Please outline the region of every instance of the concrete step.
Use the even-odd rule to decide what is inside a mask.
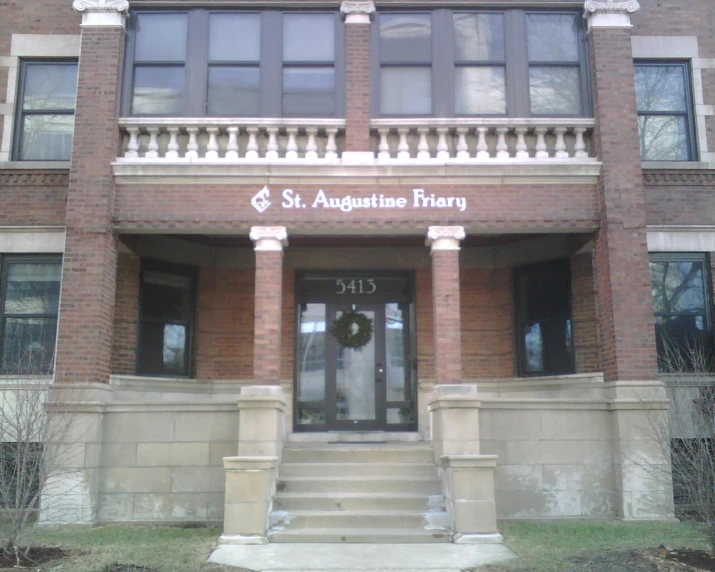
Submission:
[[[316,510],[320,511],[335,510],[362,510],[366,511],[375,510],[411,510],[422,511],[440,509],[444,507],[444,497],[440,494],[433,495],[401,493],[393,493],[381,494],[373,492],[366,493],[279,493],[274,498],[274,509],[292,511],[299,510]]]
[[[426,477],[438,478],[437,467],[432,463],[357,463],[353,462],[333,463],[307,463],[289,462],[281,464],[280,471],[280,477],[290,477],[351,476],[355,477],[362,476],[369,476],[404,477],[409,478],[421,476]]]
[[[422,435],[417,432],[373,431],[330,431],[326,432],[304,432],[292,433],[288,436],[287,443],[351,443],[380,444],[412,442],[423,442]]]
[[[282,463],[373,463],[377,464],[386,463],[416,463],[421,464],[433,462],[433,451],[431,447],[423,445],[404,444],[387,446],[352,443],[350,444],[301,446],[293,445],[283,448]]]
[[[429,477],[395,478],[381,477],[280,477],[277,483],[277,493],[336,493],[351,492],[404,493],[418,493],[428,495],[441,494],[441,482],[435,478]]]
[[[278,543],[353,543],[398,544],[451,543],[453,534],[447,530],[438,530],[430,531],[407,529],[391,529],[369,528],[367,529],[315,529],[277,530],[268,532],[268,537],[271,542]]]
[[[274,511],[271,515],[271,521],[274,528],[285,528],[289,530],[310,529],[328,529],[329,531],[337,529],[369,529],[373,528],[390,529],[443,530],[447,527],[449,517],[447,513],[443,511],[426,512],[414,511],[324,511],[307,510],[303,511]]]

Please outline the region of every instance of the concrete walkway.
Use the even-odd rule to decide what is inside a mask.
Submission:
[[[209,562],[233,566],[259,572],[316,572],[320,571],[343,572],[363,572],[374,571],[405,572],[421,571],[438,572],[455,572],[474,567],[504,561],[517,556],[502,544],[457,545],[449,544],[297,544],[238,545],[219,545],[210,556]]]

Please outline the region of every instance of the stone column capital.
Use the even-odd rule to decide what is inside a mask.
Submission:
[[[255,226],[251,228],[249,236],[254,243],[254,250],[258,252],[261,251],[273,251],[282,252],[284,246],[288,245],[287,236],[287,228],[282,226],[274,227],[267,227]]]
[[[373,0],[342,0],[340,11],[345,15],[345,24],[369,24],[371,20],[371,16],[375,11],[375,4]]]
[[[588,31],[595,27],[602,28],[628,28],[632,27],[630,20],[630,14],[637,12],[640,8],[640,3],[636,0],[587,0],[584,5],[584,17],[588,22]]]
[[[82,23],[83,26],[101,26],[124,27],[129,7],[129,0],[74,0],[72,4],[73,9],[83,14]]]
[[[460,242],[466,237],[464,227],[460,226],[431,226],[428,230],[426,244],[431,247],[431,252],[443,250],[460,250]]]

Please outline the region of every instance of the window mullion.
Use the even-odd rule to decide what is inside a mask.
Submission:
[[[208,67],[208,27],[209,23],[208,10],[191,10],[188,14],[187,48],[185,64],[186,70],[185,108],[188,115],[192,117],[198,117],[205,116],[207,111]]]
[[[527,50],[525,14],[523,10],[512,10],[505,13],[506,68],[507,115],[514,117],[530,117],[529,96],[529,70]]]
[[[454,59],[455,55],[452,19],[452,11],[441,9],[432,12],[432,31],[431,35],[432,51],[431,73],[432,77],[432,114],[437,117],[453,117],[455,113],[455,88],[454,84],[455,70]]]
[[[261,102],[260,115],[266,117],[280,117],[282,113],[281,97],[282,91],[283,43],[282,14],[274,11],[262,12],[261,25],[260,76],[260,86]]]

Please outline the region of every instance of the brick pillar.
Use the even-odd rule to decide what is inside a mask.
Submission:
[[[83,13],[74,141],[68,191],[66,220],[67,232],[63,272],[56,361],[56,378],[58,382],[107,382],[109,377],[116,281],[117,255],[117,240],[112,228],[114,185],[111,163],[118,157],[120,142],[118,123],[120,94],[125,38],[124,22],[127,3],[115,3],[113,8],[98,0],[75,0],[74,8]]]
[[[653,319],[653,310],[645,226],[646,214],[640,156],[629,14],[638,9],[638,2],[586,2],[593,75],[596,125],[593,142],[594,149],[604,164],[599,183],[599,199],[601,227],[596,236],[595,267],[604,374],[609,381],[654,379],[657,367]]]
[[[374,154],[370,152],[370,120],[371,64],[370,59],[371,37],[371,15],[376,10],[373,0],[344,0],[341,5],[341,12],[345,15],[346,55],[346,121],[345,150],[343,154],[343,161],[354,162],[373,162]]]
[[[429,228],[427,243],[431,246],[433,294],[435,383],[458,383],[462,381],[461,348],[460,293],[459,260],[460,241],[466,237],[462,226],[449,227],[434,226]]]
[[[255,289],[254,354],[253,368],[254,382],[260,384],[279,385],[281,358],[281,339],[283,247],[287,242],[286,227],[251,227],[250,238],[254,243],[256,255]]]

